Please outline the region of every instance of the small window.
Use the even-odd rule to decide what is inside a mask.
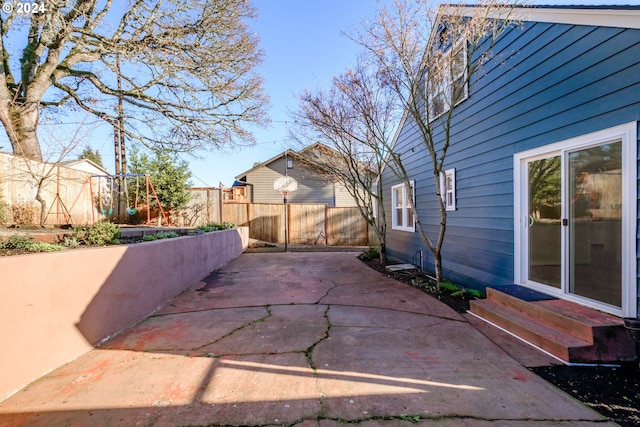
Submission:
[[[409,190],[411,193],[409,194],[405,185],[403,184],[396,185],[392,187],[392,228],[395,230],[399,230],[415,232],[415,225],[411,202],[414,197],[414,182],[411,180]]]
[[[287,169],[292,169],[293,167],[293,159],[288,158],[287,161]]]
[[[442,196],[446,211],[456,211],[456,186],[455,169],[449,169],[442,173],[441,178],[441,188]]]
[[[432,77],[437,81],[429,81],[426,87],[427,92],[429,120],[433,120],[448,111],[451,107],[456,105],[468,97],[468,87],[466,82],[467,74],[467,54],[466,43],[462,42],[458,42],[443,55],[441,65],[439,66],[449,68],[441,72],[435,72],[430,74],[433,76],[441,76],[440,78]]]

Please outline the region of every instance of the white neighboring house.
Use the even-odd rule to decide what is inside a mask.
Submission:
[[[59,162],[58,164],[59,166],[82,171],[88,173],[92,175],[109,175],[109,172],[105,168],[86,158],[71,160]]]

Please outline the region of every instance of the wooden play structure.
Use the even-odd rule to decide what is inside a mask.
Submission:
[[[92,209],[92,222],[96,222],[96,212],[104,217],[111,217],[115,214],[114,207],[118,205],[123,199],[126,205],[126,214],[130,216],[135,216],[141,209],[146,209],[147,225],[151,225],[151,206],[152,198],[155,198],[162,218],[167,219],[166,214],[160,202],[150,177],[148,174],[115,174],[113,175],[92,175],[88,177],[71,207],[72,210],[81,195],[84,192],[87,185],[90,191],[91,199],[94,203],[96,209]],[[144,198],[142,198],[141,189],[141,179],[144,179]],[[127,181],[135,178],[135,189]],[[66,218],[69,224],[71,219]]]

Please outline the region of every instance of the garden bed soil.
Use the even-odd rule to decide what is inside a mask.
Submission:
[[[528,368],[534,373],[572,396],[587,406],[623,427],[640,426],[640,367],[637,362],[618,366],[578,366],[556,365]],[[469,301],[475,297],[467,295],[460,297],[453,297],[450,291],[443,289],[438,290],[435,286],[414,286],[416,277],[422,283],[429,281],[427,277],[415,271],[405,272],[390,272],[376,259],[362,260],[372,268],[390,277],[417,288],[446,304],[459,313],[466,313],[469,309]]]

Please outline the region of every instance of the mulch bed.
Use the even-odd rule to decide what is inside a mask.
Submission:
[[[414,286],[414,279],[419,278],[423,282],[427,282],[430,280],[425,276],[416,272],[390,272],[386,270],[385,266],[380,263],[378,258],[367,260],[361,260],[370,267],[394,279],[415,287],[419,289],[444,303],[459,313],[466,313],[469,309],[469,304],[470,298],[468,295],[462,296],[452,296],[450,292],[444,289],[438,289],[434,286],[426,287],[420,287]]]
[[[617,367],[603,366],[574,366],[558,365],[530,368],[531,371],[602,415],[624,427],[640,426],[640,366],[636,363],[629,363]],[[437,290],[435,286],[420,287],[419,289],[446,304],[460,313],[466,313],[469,308],[469,297],[453,297],[450,292],[442,289]],[[395,272],[388,272],[378,259],[362,260],[372,268],[392,278],[413,286],[419,273]],[[422,276],[426,282],[426,277]]]
[[[637,363],[617,367],[587,366],[571,366],[561,365],[529,368],[535,373],[541,377],[606,417],[624,427],[640,426],[640,370]]]

